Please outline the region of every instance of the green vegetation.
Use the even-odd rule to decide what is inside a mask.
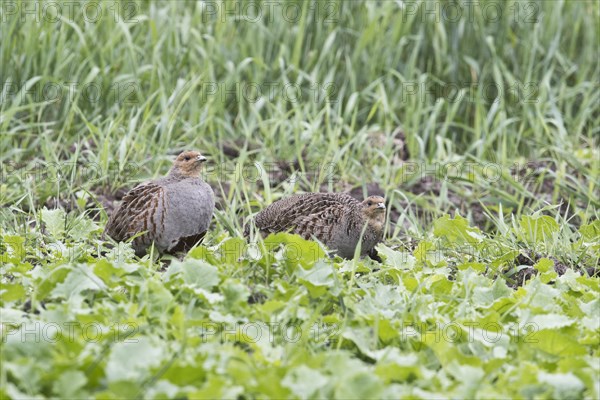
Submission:
[[[0,3],[0,205],[1,397],[194,398],[600,398],[600,177],[599,4],[594,1],[482,1],[474,5],[450,2],[337,1],[303,2],[79,2],[5,2]],[[108,214],[125,189],[166,172],[174,155],[183,149],[198,149],[211,160],[204,176],[220,199],[213,226],[203,243],[182,259],[136,258],[128,244],[113,246],[100,238]],[[316,244],[283,233],[249,244],[241,237],[243,223],[261,207],[292,192],[329,190],[384,194],[389,208],[386,241],[378,250],[385,261],[329,259]]]

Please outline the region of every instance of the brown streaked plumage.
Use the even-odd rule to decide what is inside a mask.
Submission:
[[[380,261],[374,248],[383,238],[385,219],[385,199],[378,196],[371,196],[360,202],[347,194],[335,193],[307,193],[289,197],[275,202],[267,207],[256,215],[253,220],[253,224],[264,236],[272,233],[288,231],[299,235],[306,239],[316,238],[344,258],[352,258],[362,234],[361,251],[361,256],[368,255],[372,258]],[[245,235],[249,236],[251,223],[245,228]]]
[[[110,217],[103,233],[117,241],[125,241],[144,231],[131,242],[137,256],[143,256],[153,242],[159,253],[170,253],[187,252],[192,246],[202,240],[208,228],[214,209],[214,192],[200,177],[201,165],[207,159],[196,151],[184,151],[178,156],[166,177],[140,184],[125,195],[122,202]]]

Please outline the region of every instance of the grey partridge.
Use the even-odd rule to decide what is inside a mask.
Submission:
[[[340,256],[348,259],[353,257],[362,234],[361,251],[361,256],[367,255],[376,260],[381,262],[374,248],[383,238],[383,234],[385,222],[385,199],[379,196],[370,196],[361,202],[346,194],[336,193],[307,193],[293,196],[276,201],[254,216],[253,224],[264,235],[271,233],[290,231],[299,235],[306,239],[316,238]],[[245,236],[249,235],[252,223],[245,228]]]
[[[141,233],[131,242],[137,256],[143,256],[153,242],[158,253],[174,254],[187,251],[195,244],[202,240],[209,226],[213,214],[215,203],[214,194],[210,186],[200,178],[201,165],[207,159],[196,151],[184,151],[176,159],[167,176],[159,179],[140,184],[125,195],[122,202],[110,217],[103,233],[117,241],[125,241]]]

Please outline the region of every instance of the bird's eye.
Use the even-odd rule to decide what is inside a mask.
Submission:
[[[367,203],[368,206],[372,206],[372,202],[370,201],[368,202]]]
[[[184,159],[185,161],[189,161],[191,159],[190,156],[185,156]]]

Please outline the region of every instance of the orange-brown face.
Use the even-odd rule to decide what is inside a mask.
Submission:
[[[173,168],[177,170],[180,174],[185,176],[194,177],[199,176],[201,169],[202,163],[206,161],[206,158],[196,151],[184,151],[177,157],[174,163]]]
[[[385,199],[380,196],[369,196],[362,202],[363,208],[363,212],[367,218],[372,219],[376,219],[381,220],[385,219],[385,210],[386,212]]]

